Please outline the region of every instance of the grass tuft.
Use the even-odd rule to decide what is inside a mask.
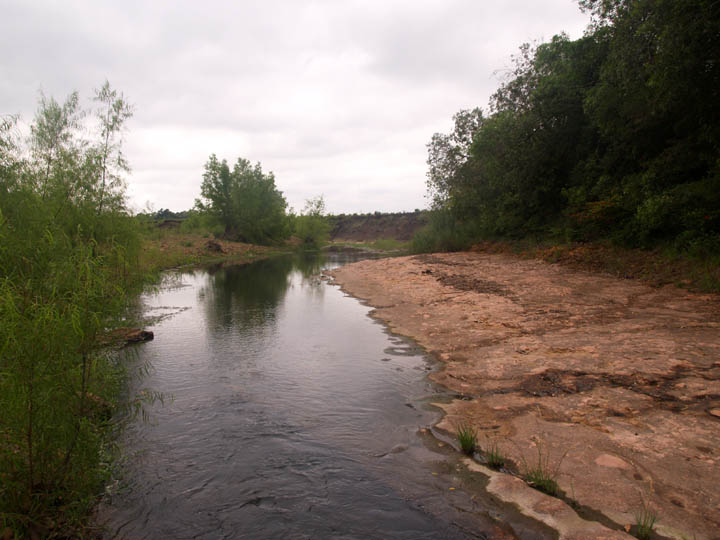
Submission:
[[[525,482],[532,487],[551,496],[558,496],[560,492],[557,482],[560,466],[567,452],[559,459],[554,468],[551,464],[549,452],[545,455],[540,444],[537,445],[538,457],[536,464],[530,466],[523,457],[523,470],[522,477]]]
[[[636,515],[636,525],[635,536],[641,540],[648,540],[651,538],[654,531],[654,527],[657,520],[657,515],[649,506],[646,502],[643,502],[642,508]]]
[[[493,469],[499,469],[503,467],[505,463],[505,457],[498,445],[497,441],[492,441],[494,442],[488,444],[485,451],[485,455],[487,462],[488,466]]]
[[[470,424],[464,423],[457,426],[457,439],[460,445],[462,452],[468,455],[473,455],[473,454],[477,448],[477,434],[474,428]]]

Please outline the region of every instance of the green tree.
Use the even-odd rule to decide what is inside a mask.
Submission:
[[[41,169],[36,176],[40,182],[38,188],[43,198],[47,198],[51,179],[61,180],[56,178],[63,169],[63,164],[76,153],[77,149],[73,143],[77,143],[76,134],[82,116],[79,109],[79,92],[72,92],[61,106],[54,98],[47,98],[41,91],[40,98],[40,105],[31,129],[31,147],[35,164]]]
[[[470,148],[475,136],[480,129],[484,121],[483,112],[479,107],[471,110],[461,110],[453,116],[454,130],[449,134],[435,133],[427,146],[428,150],[428,159],[427,186],[435,207],[441,207],[457,195],[456,191],[459,186],[461,171],[469,159],[470,153]]]
[[[106,205],[122,206],[123,202],[124,186],[121,174],[131,171],[122,151],[122,134],[125,128],[125,123],[133,114],[133,108],[125,99],[123,95],[110,87],[109,82],[105,82],[96,92],[94,99],[99,105],[97,112],[99,131],[99,142],[95,147],[93,152],[99,176],[97,188],[98,211],[100,214]]]
[[[435,232],[424,237],[423,245],[450,245],[441,229],[479,236],[561,235],[578,241],[605,238],[638,247],[673,242],[678,247],[697,250],[700,245],[708,254],[720,248],[720,67],[720,41],[716,30],[720,27],[720,4],[712,0],[579,0],[581,7],[593,13],[593,21],[584,37],[573,41],[562,34],[538,46],[523,45],[508,78],[492,96],[489,115],[472,122],[457,122],[469,116],[467,111],[458,112],[454,133],[434,135],[429,146],[428,186],[435,210],[442,211],[433,221]]]
[[[589,92],[585,109],[601,134],[596,160],[596,182],[588,184],[599,200],[611,201],[620,217],[618,237],[626,243],[645,245],[671,238],[706,237],[716,235],[720,230],[720,155],[720,45],[717,30],[720,25],[720,4],[711,0],[587,0],[582,4],[593,11],[599,27],[603,27],[609,36],[609,54],[602,68],[600,80]]]
[[[325,244],[329,238],[330,226],[326,213],[324,197],[321,195],[307,200],[304,208],[300,215],[294,218],[294,234],[302,241],[302,245],[307,248],[318,248]]]
[[[253,166],[248,160],[239,158],[231,170],[224,159],[221,163],[213,153],[206,164],[201,187],[201,197],[196,202],[196,207],[212,216],[223,226],[225,237],[256,244],[272,244],[287,238],[290,232],[286,211],[287,203],[282,193],[277,189],[273,172],[264,173],[259,162]]]

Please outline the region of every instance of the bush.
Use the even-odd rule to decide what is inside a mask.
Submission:
[[[321,196],[312,199],[308,199],[301,215],[293,217],[293,223],[294,235],[300,239],[302,248],[316,249],[325,244],[329,240],[330,226],[329,220],[325,213],[325,205],[323,197]]]
[[[0,432],[0,526],[9,527],[18,537],[33,536],[50,522],[68,533],[69,522],[81,518],[90,508],[108,470],[105,460],[109,418],[123,373],[111,355],[99,345],[104,334],[118,324],[141,277],[134,272],[139,251],[138,222],[130,217],[123,204],[124,192],[120,175],[125,169],[116,139],[130,110],[107,83],[97,92],[98,112],[96,140],[81,140],[77,94],[72,94],[63,105],[42,96],[28,150],[12,137],[12,124],[4,124],[0,132],[0,248]],[[109,111],[117,116],[108,124]]]
[[[415,253],[424,253],[446,251],[457,251],[468,249],[478,237],[473,223],[463,223],[456,220],[448,210],[435,210],[430,213],[429,223],[415,234],[411,244],[411,250]]]

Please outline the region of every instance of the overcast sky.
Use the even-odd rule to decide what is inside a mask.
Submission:
[[[212,152],[232,163],[239,157],[261,162],[264,170],[273,172],[290,205],[299,211],[308,197],[323,194],[330,212],[402,211],[425,207],[426,145],[433,133],[450,131],[455,111],[485,105],[510,65],[510,57],[524,41],[547,40],[564,30],[573,39],[580,37],[589,19],[572,0],[353,0],[115,1],[0,1],[0,114],[19,113],[26,123],[33,119],[39,89],[61,101],[74,89],[88,102],[94,90],[107,78],[135,107],[124,147],[133,171],[127,178],[130,203],[138,210],[149,201],[155,208],[189,209],[199,193],[203,165]]]

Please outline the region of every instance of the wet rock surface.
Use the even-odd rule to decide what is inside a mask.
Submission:
[[[692,294],[672,287],[653,288],[636,281],[573,270],[558,265],[495,254],[457,253],[365,261],[334,270],[334,278],[347,291],[376,307],[375,316],[387,322],[394,332],[411,336],[442,361],[442,368],[430,376],[459,395],[457,400],[441,405],[447,414],[437,428],[453,434],[458,424],[469,422],[478,430],[480,445],[497,444],[519,471],[542,458],[558,471],[557,481],[565,496],[586,519],[599,520],[612,529],[628,530],[645,504],[658,514],[657,531],[669,537],[720,538],[720,343],[720,302],[716,296]],[[498,491],[508,482],[495,481]]]

